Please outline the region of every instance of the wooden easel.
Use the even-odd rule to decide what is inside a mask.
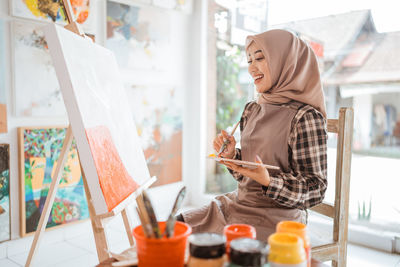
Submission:
[[[88,185],[84,172],[81,165],[81,170],[87,201],[97,251],[99,262],[103,261],[109,258],[108,249],[108,243],[105,231],[105,223],[115,216],[121,213],[130,245],[133,246],[134,242],[131,231],[132,227],[128,213],[127,206],[139,195],[152,184],[156,181],[156,177],[153,177],[140,186],[136,191],[110,212],[100,215],[96,215]],[[28,267],[33,263],[37,247],[38,247],[41,240],[42,234],[46,227],[47,223],[55,197],[57,190],[68,155],[72,143],[73,137],[71,125],[69,125],[66,134],[56,169],[49,189],[44,208],[43,209],[29,254],[25,266]],[[65,26],[65,28],[85,38],[87,38],[77,23],[73,18],[73,12],[69,0],[63,0],[63,3],[69,24]]]

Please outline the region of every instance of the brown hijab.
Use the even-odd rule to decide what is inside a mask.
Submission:
[[[270,71],[271,81],[271,87],[261,94],[256,102],[260,103],[279,104],[287,103],[293,100],[311,105],[319,111],[326,117],[326,112],[324,98],[317,61],[315,55],[310,47],[303,41],[288,31],[276,29],[267,31],[263,33],[247,37],[246,42],[246,50],[253,41],[260,46],[265,57]]]

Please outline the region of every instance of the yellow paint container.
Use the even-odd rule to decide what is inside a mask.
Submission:
[[[275,233],[270,236],[268,240],[270,247],[269,257],[268,258],[270,267],[306,267],[307,263],[306,256],[302,239],[297,235],[290,233]]]
[[[279,233],[292,233],[298,235],[303,241],[307,262],[307,267],[311,267],[311,245],[310,240],[307,234],[307,228],[305,224],[299,222],[291,221],[282,221],[277,224],[276,228],[276,232]]]

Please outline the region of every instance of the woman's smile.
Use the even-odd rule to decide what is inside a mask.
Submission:
[[[253,42],[247,47],[247,51],[248,71],[254,80],[254,84],[256,87],[256,91],[259,93],[263,93],[267,91],[271,88],[271,79],[268,64],[260,46],[257,43]]]
[[[263,80],[264,75],[263,74],[259,75],[253,76],[254,82],[254,84],[256,84],[260,82],[261,82],[262,78]]]

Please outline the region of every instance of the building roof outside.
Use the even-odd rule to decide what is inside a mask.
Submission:
[[[315,18],[304,20],[288,22],[288,23],[272,25],[268,28],[273,29],[279,28],[291,30],[314,38],[321,41],[324,46],[324,59],[327,61],[333,61],[338,56],[346,52],[346,49],[348,45],[355,41],[356,37],[368,20],[372,20],[372,18],[370,10],[360,10],[341,14],[337,14],[328,16]]]
[[[400,82],[400,32],[377,33],[372,18],[370,10],[360,10],[346,13],[311,19],[291,22],[283,24],[272,25],[270,28],[278,28],[291,30],[304,35],[309,36],[323,43],[323,48],[324,52],[323,59],[325,62],[336,62],[333,71],[324,77],[324,84],[360,84],[371,83]]]

